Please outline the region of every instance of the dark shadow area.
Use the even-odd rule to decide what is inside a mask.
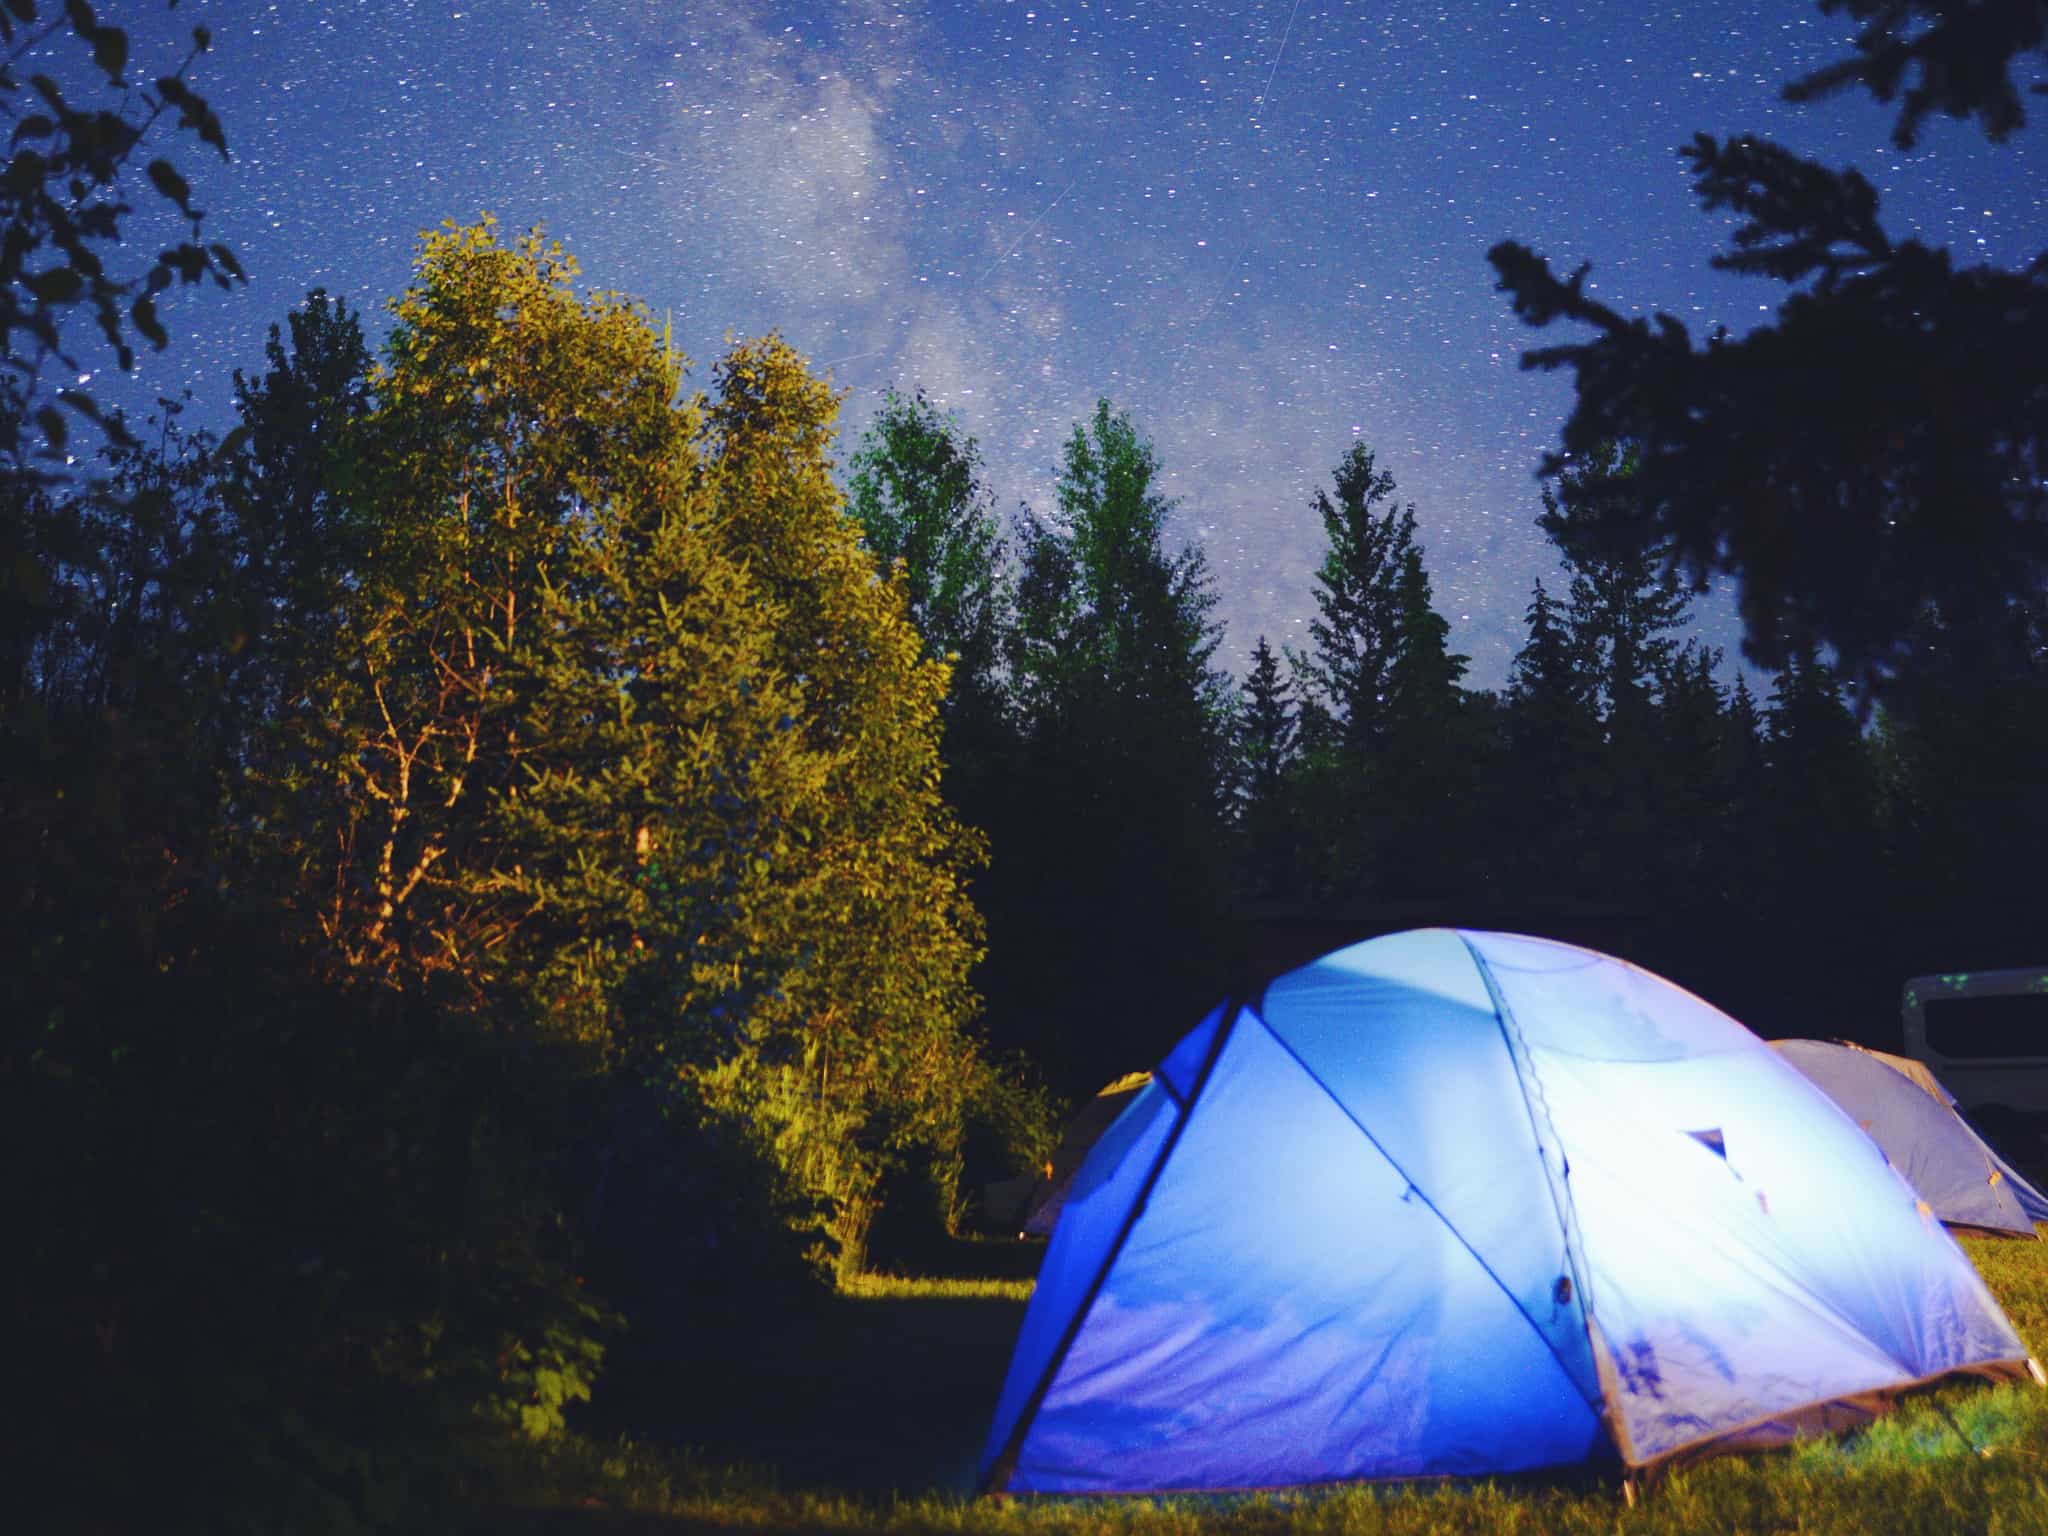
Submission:
[[[1024,1310],[1024,1302],[995,1298],[933,1296],[868,1298],[836,1294],[793,1302],[771,1314],[704,1315],[666,1335],[624,1347],[582,1426],[599,1439],[625,1434],[641,1445],[693,1448],[709,1461],[739,1463],[760,1471],[773,1486],[870,1494],[972,1491],[975,1467]]]

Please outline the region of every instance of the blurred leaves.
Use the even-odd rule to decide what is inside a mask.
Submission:
[[[11,475],[45,479],[66,463],[69,440],[62,418],[41,406],[44,374],[53,366],[72,378],[91,371],[63,327],[70,311],[83,306],[120,370],[134,367],[130,331],[158,349],[169,343],[155,300],[167,287],[210,281],[225,289],[244,279],[239,263],[223,244],[200,242],[203,214],[191,205],[191,184],[168,157],[155,157],[145,167],[144,178],[185,223],[192,238],[162,251],[150,265],[123,273],[113,266],[135,209],[124,189],[124,173],[167,113],[176,114],[169,131],[189,134],[227,158],[224,126],[187,77],[210,41],[204,29],[194,29],[191,48],[176,69],[141,89],[128,79],[129,41],[124,29],[102,23],[87,0],[66,0],[60,17],[41,21],[31,0],[11,0],[0,14],[0,43],[16,45],[0,67],[0,116],[14,120],[9,156],[0,172],[0,346],[7,362],[0,372],[0,458]],[[83,47],[109,98],[105,103],[73,100],[49,72],[20,77],[15,67],[35,43],[54,47],[67,37]],[[118,418],[92,416],[117,444],[126,429]]]
[[[1607,444],[1621,445],[1634,465],[1632,496],[1615,504],[1607,534],[1658,554],[1702,591],[1717,573],[1737,578],[1747,657],[1775,668],[1809,644],[1829,648],[1866,701],[1906,667],[1916,624],[2026,604],[2048,568],[2048,259],[2014,271],[1956,266],[1949,252],[1885,233],[1874,187],[1855,171],[1835,171],[1748,135],[1723,142],[1703,133],[1683,148],[1702,207],[1740,215],[1731,250],[1714,255],[1713,266],[1791,285],[1774,320],[1738,337],[1719,329],[1700,342],[1672,315],[1630,318],[1586,293],[1586,266],[1561,279],[1542,256],[1509,240],[1488,256],[1517,314],[1537,328],[1565,319],[1591,331],[1591,338],[1528,350],[1523,367],[1573,373],[1576,404],[1541,472],[1552,477]],[[1822,8],[1867,18],[1858,58],[1795,85],[1795,100],[1858,83],[1888,101],[1910,65],[1917,73],[1898,124],[1902,144],[1929,112],[1977,116],[1995,140],[2022,123],[2007,71],[2015,58],[2043,49],[2048,6],[2037,0],[1956,8],[1917,0],[1826,0]]]

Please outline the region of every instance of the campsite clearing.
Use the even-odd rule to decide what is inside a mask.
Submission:
[[[728,1338],[719,1354],[676,1364],[668,1422],[638,1413],[628,1437],[575,1436],[543,1453],[523,1453],[474,1529],[569,1536],[660,1536],[684,1532],[987,1533],[991,1536],[1271,1536],[1279,1531],[1403,1536],[1616,1533],[1802,1532],[1802,1536],[1961,1532],[2048,1533],[2048,1393],[2027,1386],[1957,1387],[1912,1400],[1856,1435],[1807,1441],[1789,1450],[1713,1460],[1672,1473],[1629,1509],[1615,1483],[1481,1481],[1440,1486],[1360,1486],[1252,1499],[970,1500],[965,1486],[1022,1313],[1025,1285],[1015,1280],[871,1280],[793,1319],[772,1338]],[[2048,1244],[1965,1238],[1962,1243],[2033,1352],[2048,1355]],[[1014,1274],[1026,1245],[967,1245],[989,1275]]]

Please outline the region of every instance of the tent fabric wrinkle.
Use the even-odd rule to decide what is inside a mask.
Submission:
[[[1063,1332],[1078,1310],[1143,1182],[1156,1161],[1175,1119],[1175,1107],[1164,1091],[1154,1087],[1138,1094],[1086,1161],[1087,1181],[1072,1192],[1045,1255],[998,1405],[990,1444],[1005,1443],[1024,1413],[1027,1401],[1059,1349]]]
[[[1636,1470],[1862,1421],[1909,1387],[1960,1375],[2021,1380],[2030,1366],[2023,1345],[1966,1259],[1854,1121],[1777,1052],[1698,998],[1622,961],[1542,939],[1440,928],[1368,940],[1272,980],[1254,1003],[1215,1010],[1178,1043],[1088,1154],[1069,1184],[1001,1394],[981,1468],[987,1489],[1031,1493],[1203,1492],[1381,1479],[1484,1475],[1609,1462]]]
[[[1459,1229],[1457,1225],[1372,1134],[1333,1093],[1330,1098],[1389,1164],[1405,1185],[1400,1197],[1403,1202],[1420,1201],[1442,1222],[1448,1234],[1465,1247],[1487,1278],[1498,1288],[1557,1359],[1560,1369],[1578,1385],[1589,1406],[1597,1401],[1597,1391],[1584,1386],[1582,1380],[1588,1361],[1579,1360],[1575,1346],[1584,1326],[1582,1313],[1566,1310],[1583,1287],[1572,1287],[1568,1276],[1560,1275],[1551,1288],[1548,1320],[1541,1321],[1530,1309],[1530,1298],[1519,1293]],[[1302,1063],[1311,1080],[1327,1094],[1330,1090]],[[1561,1351],[1553,1335],[1566,1339],[1567,1347]],[[1293,1053],[1276,1034],[1275,1041]]]
[[[1509,1465],[1533,1467],[1585,1452],[1596,1417],[1520,1312],[1433,1208],[1406,1195],[1411,1185],[1269,1032],[1240,1025],[1186,1119],[1184,1131],[1041,1404],[1016,1470],[1041,1492],[1093,1492],[1124,1485],[1188,1491],[1221,1486],[1280,1486],[1318,1479],[1332,1451],[1367,1475],[1474,1473],[1490,1469],[1503,1428],[1518,1443]],[[1290,1111],[1245,1140],[1244,1116],[1284,1092]],[[1107,1439],[1122,1448],[1106,1481],[1095,1449]],[[1231,1179],[1242,1197],[1220,1207],[1211,1191],[1219,1178]]]

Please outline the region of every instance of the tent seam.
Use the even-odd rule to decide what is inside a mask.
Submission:
[[[1603,1343],[1594,1333],[1596,1313],[1569,1183],[1569,1162],[1549,1115],[1547,1100],[1534,1077],[1533,1064],[1525,1061],[1529,1047],[1487,962],[1466,932],[1454,929],[1486,991],[1516,1080],[1521,1090],[1539,1160],[1549,1187],[1569,1275],[1576,1289],[1575,1300],[1586,1331],[1600,1393],[1600,1415],[1621,1449],[1625,1428],[1619,1421],[1619,1405],[1609,1401],[1608,1385],[1600,1368]],[[1553,1174],[1549,1159],[1549,1146],[1557,1146],[1559,1167]],[[1539,1124],[1539,1101],[1543,1105]]]
[[[1584,1399],[1589,1410],[1600,1407],[1580,1389],[1574,1375],[1551,1340],[1506,1282],[1361,1120],[1262,1015],[1254,1015],[1268,1034],[1392,1168],[1424,1206],[1470,1255],[1483,1274],[1491,1280],[1534,1333],[1557,1364],[1566,1382]]]
[[[1191,1082],[1187,1098],[1147,1172],[1146,1177],[1094,1277],[1048,1360],[1037,1384],[1021,1409],[1004,1448],[992,1465],[981,1492],[1000,1493],[1013,1474],[1029,1431],[1125,1244],[1144,1211],[1161,1173],[1173,1152],[1222,1053],[1244,1011],[1243,1004],[1231,1004],[1197,1076]]]

